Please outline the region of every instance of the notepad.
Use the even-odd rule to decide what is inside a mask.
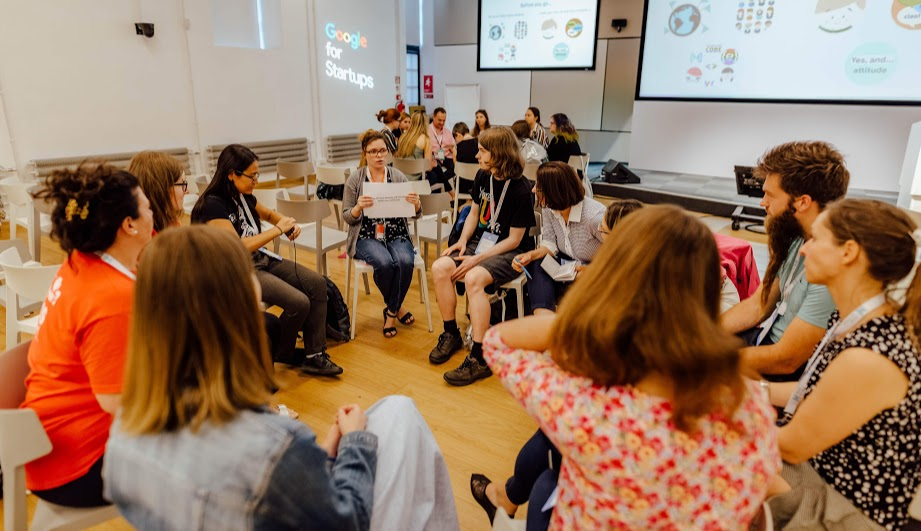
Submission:
[[[563,282],[571,282],[575,280],[577,272],[576,269],[577,261],[565,261],[561,265],[549,254],[544,257],[541,263],[541,267],[556,281]]]

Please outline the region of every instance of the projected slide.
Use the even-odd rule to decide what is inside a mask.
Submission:
[[[890,102],[921,102],[921,0],[647,0],[642,60],[637,95],[639,99],[683,99]]]
[[[478,70],[501,69],[594,69],[597,32],[598,0],[480,0],[478,50]]]

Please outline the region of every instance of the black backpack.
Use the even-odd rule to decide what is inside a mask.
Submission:
[[[328,278],[326,278],[328,299],[327,304],[327,317],[326,336],[331,339],[338,342],[348,342],[350,338],[350,318],[346,304],[337,285]]]

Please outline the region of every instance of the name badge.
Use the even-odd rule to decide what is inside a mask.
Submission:
[[[383,223],[377,223],[375,227],[375,236],[377,240],[382,241],[386,241],[386,237],[385,224]]]
[[[445,153],[444,149],[439,149],[436,156],[437,159],[443,161],[445,158]]]
[[[260,252],[272,259],[277,261],[281,261],[283,260],[282,256],[279,255],[271,251],[266,248],[260,248],[259,251]]]
[[[475,255],[481,254],[489,250],[495,246],[498,241],[498,235],[490,232],[484,232],[475,250]]]

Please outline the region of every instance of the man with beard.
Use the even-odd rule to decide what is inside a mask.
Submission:
[[[806,282],[803,257],[798,253],[803,243],[811,237],[812,224],[828,204],[845,196],[850,178],[843,156],[827,142],[790,142],[770,149],[761,157],[755,170],[757,176],[764,178],[764,197],[760,203],[767,213],[766,225],[770,252],[770,261],[762,284],[754,294],[722,315],[722,323],[725,328],[742,336],[751,346],[743,350],[743,356],[749,365],[772,380],[786,381],[797,380],[804,364],[824,335],[830,315],[836,308],[826,288]]]

